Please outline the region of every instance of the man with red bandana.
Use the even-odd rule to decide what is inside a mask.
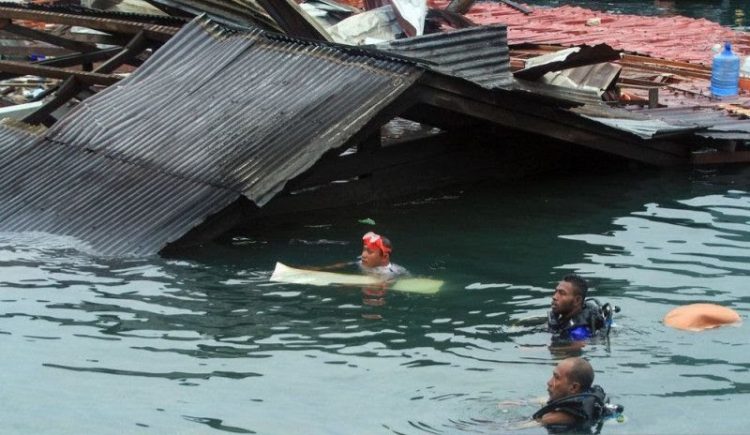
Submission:
[[[390,261],[390,257],[392,250],[392,245],[390,240],[373,232],[368,232],[363,237],[363,246],[362,251],[358,265],[361,271],[366,274],[376,276],[385,280],[391,280],[404,275],[408,275],[408,271],[404,268]]]

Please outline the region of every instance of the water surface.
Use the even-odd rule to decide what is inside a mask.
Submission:
[[[545,383],[560,354],[549,351],[549,335],[521,320],[546,314],[552,288],[561,275],[575,270],[593,282],[592,295],[623,307],[609,341],[591,344],[582,351],[595,367],[597,380],[626,411],[626,422],[606,424],[603,433],[745,433],[745,401],[750,390],[750,366],[746,327],[727,327],[698,334],[667,329],[660,320],[671,307],[706,300],[734,308],[746,319],[749,308],[750,170],[640,172],[638,171],[532,180],[502,186],[486,185],[449,190],[396,204],[306,215],[262,227],[174,258],[108,259],[89,256],[69,241],[38,234],[0,234],[0,333],[2,378],[0,424],[4,433],[236,433],[295,434],[545,433],[539,429],[517,431],[513,426],[536,409],[536,404],[498,408],[501,401],[531,401],[545,396]],[[371,229],[389,235],[395,243],[394,260],[418,274],[446,280],[446,289],[434,297],[390,292],[383,307],[367,306],[358,288],[316,288],[267,282],[275,260],[297,265],[320,265],[355,257],[360,236]],[[376,225],[359,222],[369,217]]]

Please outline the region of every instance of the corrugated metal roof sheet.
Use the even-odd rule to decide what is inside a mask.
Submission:
[[[741,119],[715,107],[694,107],[690,108],[680,107],[662,108],[638,111],[653,119],[658,119],[676,126],[691,126],[701,129],[696,134],[703,137],[715,139],[746,140],[750,140],[750,119]]]
[[[382,50],[411,58],[427,60],[426,67],[442,73],[459,77],[469,80],[487,88],[508,87],[513,81],[510,72],[510,62],[506,34],[506,25],[492,25],[465,29],[397,40],[377,45]]]
[[[535,57],[527,59],[523,69],[514,72],[513,75],[518,78],[530,80],[534,80],[541,77],[546,73],[584,66],[588,66],[604,62],[616,61],[620,59],[620,52],[613,49],[605,44],[598,44],[594,46],[586,45],[564,49]]]
[[[107,18],[119,20],[125,20],[133,22],[147,23],[167,26],[180,27],[190,20],[181,17],[162,15],[155,15],[88,8],[80,5],[68,4],[64,2],[50,3],[38,3],[0,2],[0,7],[24,9],[56,13],[71,14],[81,16]]]
[[[204,14],[208,14],[211,18],[224,25],[245,27],[250,26],[255,26],[269,30],[279,31],[281,27],[266,13],[267,12],[253,1],[193,0],[151,0],[153,3],[169,9],[179,10],[197,16]]]
[[[7,118],[0,120],[0,153],[2,153],[0,160],[0,167],[13,158],[14,153],[23,152],[35,143],[42,139],[41,133],[44,131],[44,127],[36,127],[30,126],[14,119]]]
[[[9,231],[32,230],[77,236],[103,255],[152,254],[243,195],[261,205],[281,189],[288,180],[310,167],[327,151],[341,146],[416,80],[422,71],[408,64],[314,43],[302,42],[257,31],[242,33],[228,31],[205,19],[196,19],[186,26],[133,75],[84,101],[46,133],[42,147],[5,164],[12,168],[0,174],[0,185],[11,186],[19,179],[22,193],[3,199],[4,209],[0,215],[0,229]]]
[[[667,108],[628,110],[617,108],[608,108],[603,112],[599,112],[591,105],[580,107],[573,110],[585,117],[596,121],[600,123],[638,136],[644,139],[653,139],[679,135],[696,135],[708,138],[719,139],[750,140],[750,119],[739,119],[722,110],[713,107]]]

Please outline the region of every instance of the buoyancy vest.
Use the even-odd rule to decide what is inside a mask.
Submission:
[[[611,319],[606,316],[602,307],[595,299],[587,299],[581,312],[564,322],[561,316],[550,310],[548,314],[548,329],[559,338],[563,339],[578,340],[584,340],[590,338],[600,331],[605,329]]]
[[[563,433],[567,432],[584,433],[591,433],[592,427],[597,426],[596,430],[597,434],[601,428],[601,424],[608,411],[607,404],[608,400],[604,391],[599,385],[593,385],[587,392],[569,396],[549,402],[532,416],[536,421],[549,412],[564,412],[574,417],[576,421],[571,425],[549,425],[546,427],[549,433]]]

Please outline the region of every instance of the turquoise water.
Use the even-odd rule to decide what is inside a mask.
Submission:
[[[533,401],[546,396],[546,382],[557,359],[566,355],[548,349],[549,335],[521,320],[546,314],[553,285],[565,273],[576,270],[593,283],[592,295],[622,307],[609,341],[590,344],[581,351],[595,366],[597,381],[626,411],[625,423],[608,422],[602,433],[746,433],[745,401],[750,393],[750,364],[746,325],[691,334],[666,328],[660,320],[670,308],[690,302],[711,301],[736,309],[745,320],[750,309],[750,192],[750,169],[725,169],[721,171],[631,171],[530,180],[502,186],[484,185],[451,190],[392,205],[313,214],[274,223],[174,258],[105,259],[88,256],[69,241],[36,234],[0,234],[0,343],[1,347],[0,430],[4,433],[67,434],[171,433],[362,434],[546,433],[540,429],[517,430],[513,427],[537,408]],[[446,289],[433,297],[391,292],[382,307],[365,306],[359,289],[286,285],[267,282],[275,260],[297,265],[320,265],[355,257],[362,233],[374,229],[390,236],[395,244],[394,260],[417,274],[446,280]],[[375,227],[358,222],[366,217],[375,221]],[[379,314],[381,320],[371,320],[362,314]],[[523,404],[497,407],[504,400]]]

